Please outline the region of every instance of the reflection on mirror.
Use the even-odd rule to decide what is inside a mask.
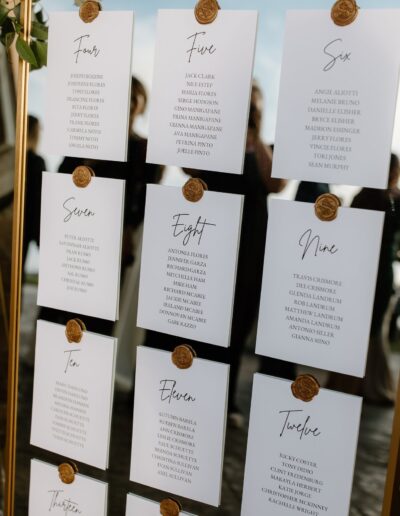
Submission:
[[[196,6],[180,0],[134,3],[130,0],[95,1],[41,0],[36,4],[36,41],[44,44],[49,26],[47,66],[29,72],[24,229],[17,430],[15,479],[14,514],[153,515],[196,514],[200,516],[274,514],[336,515],[395,514],[384,499],[389,459],[395,469],[398,454],[390,447],[400,365],[400,138],[400,118],[394,115],[400,52],[386,50],[400,44],[394,27],[400,18],[399,2],[366,0],[356,16],[352,0],[338,2],[335,25],[331,16],[332,0],[309,0],[285,17],[293,2],[231,1]],[[0,407],[1,446],[4,450],[7,336],[9,320],[15,100],[13,74],[5,51],[0,44]],[[368,44],[370,61],[383,73],[374,75],[359,56]],[[348,46],[323,46],[327,37],[336,42],[346,34]],[[374,17],[367,8],[379,8]]]

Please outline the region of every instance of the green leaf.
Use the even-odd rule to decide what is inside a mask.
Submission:
[[[4,43],[7,50],[10,48],[14,41],[15,37],[15,32],[9,32],[5,35],[5,39]]]
[[[46,41],[48,38],[48,28],[44,25],[36,21],[33,21],[32,24],[31,29],[31,33],[32,37],[36,38],[42,41]]]
[[[9,12],[8,8],[0,4],[0,25],[4,25],[3,24],[6,20],[8,16]]]
[[[44,66],[47,66],[47,43],[40,41],[35,40],[31,42],[31,48],[35,56],[37,62],[38,68],[40,68]]]
[[[19,21],[15,18],[13,17],[11,18],[10,19],[12,23],[13,23],[15,32],[18,33],[22,32],[23,28],[23,27]]]
[[[38,66],[35,55],[29,45],[19,36],[18,37],[16,43],[16,49],[19,55],[22,59],[26,61],[33,66],[36,67]]]

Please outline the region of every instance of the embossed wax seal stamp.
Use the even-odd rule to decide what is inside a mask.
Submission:
[[[190,346],[185,344],[186,345],[181,345],[176,347],[172,354],[172,361],[174,365],[180,369],[188,369],[192,366],[194,358],[196,357],[196,353]]]
[[[71,484],[74,482],[76,473],[78,472],[78,470],[75,464],[71,463],[63,463],[58,467],[59,477],[61,481],[65,484]]]
[[[72,175],[72,178],[75,185],[79,188],[84,188],[88,186],[91,181],[92,177],[94,177],[94,172],[90,167],[84,166],[78,166],[74,171]]]
[[[69,343],[80,343],[82,339],[83,335],[83,331],[86,331],[86,327],[82,321],[78,319],[74,319],[67,322],[65,333]]]
[[[80,7],[79,12],[80,17],[84,23],[90,23],[94,21],[98,16],[101,9],[101,5],[98,1],[90,0],[85,0]]]
[[[333,194],[323,194],[316,199],[315,206],[315,212],[317,217],[322,221],[334,221],[337,217],[338,209],[341,205],[340,199]]]
[[[209,24],[213,22],[217,18],[219,9],[220,8],[218,2],[215,0],[199,0],[195,8],[195,16],[197,21],[201,24]]]
[[[358,14],[359,8],[355,0],[337,0],[332,8],[331,15],[332,19],[336,25],[342,26],[346,26],[354,22]]]
[[[172,499],[168,498],[163,500],[160,505],[160,514],[163,516],[179,516],[181,509],[181,508],[180,504],[176,501]]]
[[[318,395],[320,388],[319,382],[311,375],[307,374],[300,376],[292,383],[291,388],[293,394],[295,398],[299,399],[305,402],[310,402]]]
[[[204,194],[204,191],[208,190],[206,183],[200,179],[196,178],[190,178],[183,187],[182,191],[184,196],[187,201],[192,202],[197,202],[201,200]]]

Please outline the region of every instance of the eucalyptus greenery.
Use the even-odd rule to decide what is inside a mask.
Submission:
[[[20,14],[21,0],[0,0],[0,41],[8,50],[15,41],[15,48],[21,58],[28,62],[31,66],[31,70],[39,69],[47,64],[47,51],[48,29],[45,14],[43,8],[40,4],[40,0],[32,0],[32,15],[31,40],[29,45],[22,37],[23,27],[20,20]]]

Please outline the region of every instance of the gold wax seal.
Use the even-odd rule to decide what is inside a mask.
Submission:
[[[204,191],[208,189],[206,183],[200,179],[196,178],[190,178],[185,184],[182,189],[185,199],[190,202],[197,202],[201,200],[204,194]]]
[[[333,6],[331,11],[331,15],[332,19],[336,25],[342,26],[346,26],[352,23],[357,18],[359,8],[355,0],[337,0]]]
[[[188,369],[192,366],[194,358],[196,357],[196,353],[190,346],[185,344],[186,345],[181,345],[176,347],[172,354],[172,361],[174,365],[180,369]]]
[[[82,339],[83,335],[83,331],[86,331],[86,327],[82,321],[78,319],[73,319],[67,322],[65,333],[69,343],[80,343]]]
[[[320,387],[319,383],[312,375],[306,374],[300,376],[292,383],[291,388],[293,394],[296,398],[301,400],[305,402],[309,402],[313,400],[315,396],[319,394]]]
[[[219,5],[216,0],[199,0],[195,8],[195,16],[197,21],[201,24],[208,24],[212,23],[216,19],[218,15]]]
[[[58,467],[59,477],[61,481],[65,484],[71,484],[74,482],[76,473],[78,472],[78,470],[75,464],[71,463],[63,463]]]
[[[94,177],[94,172],[90,167],[84,166],[78,166],[74,171],[72,177],[74,184],[79,188],[84,188],[88,186],[91,181],[92,177]]]
[[[101,5],[98,1],[90,0],[85,0],[80,7],[79,12],[80,17],[84,23],[90,23],[94,21],[98,16],[101,9]]]
[[[315,212],[317,217],[322,221],[332,221],[336,219],[337,215],[338,209],[341,205],[341,201],[336,195],[332,194],[323,194],[316,199],[315,206]]]
[[[176,501],[170,498],[166,499],[164,499],[160,504],[160,514],[163,516],[179,516],[181,509],[181,508],[180,504]]]

